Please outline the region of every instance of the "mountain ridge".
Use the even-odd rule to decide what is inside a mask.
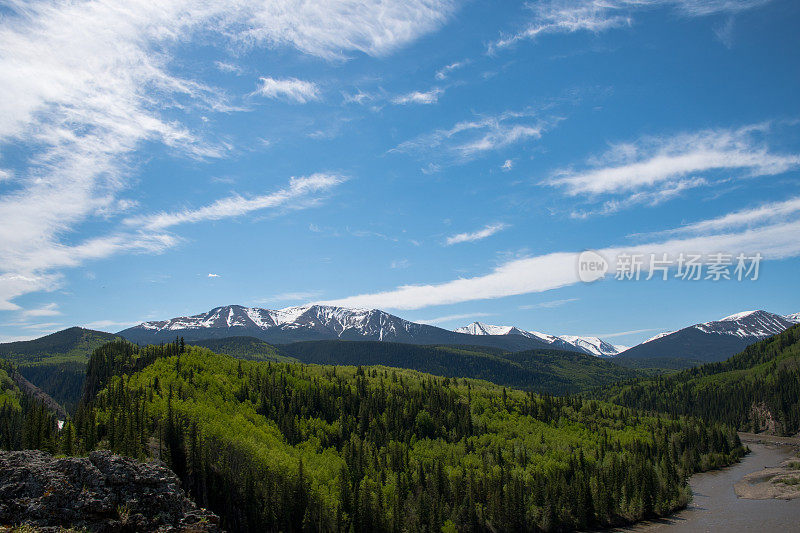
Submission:
[[[319,305],[296,306],[276,310],[230,305],[215,308],[207,312],[187,317],[177,317],[169,320],[145,322],[117,333],[132,342],[156,343],[174,340],[175,336],[183,336],[187,341],[236,336],[251,336],[273,344],[287,344],[295,342],[323,340],[353,340],[386,341],[410,344],[440,344],[481,345],[512,350],[553,348],[549,344],[539,339],[520,336],[472,336],[425,324],[415,323],[376,309],[349,309],[340,307]]]
[[[170,342],[180,335],[188,341],[226,338],[236,336],[250,336],[272,344],[288,344],[296,342],[334,340],[399,342],[409,344],[450,344],[483,346],[515,351],[534,349],[551,349],[579,352],[601,357],[620,357],[624,359],[679,358],[697,362],[717,360],[736,353],[751,343],[781,332],[800,320],[800,313],[783,316],[761,310],[739,312],[717,320],[695,324],[675,331],[661,333],[633,347],[615,345],[597,337],[566,335],[553,335],[512,326],[499,326],[478,322],[451,330],[407,320],[378,309],[356,309],[316,304],[270,309],[232,305],[217,307],[203,313],[166,320],[146,322],[116,333],[130,341],[146,343]]]
[[[784,316],[762,310],[753,310],[733,314],[720,319],[696,324],[671,332],[661,333],[621,353],[618,357],[622,359],[637,360],[655,359],[675,357],[704,362],[721,361],[741,351],[747,346],[771,336],[781,333],[796,323]]]
[[[597,337],[565,335],[556,336],[536,331],[529,331],[513,326],[497,326],[476,321],[468,325],[457,328],[453,331],[475,335],[520,335],[525,337],[538,339],[551,345],[552,348],[577,351],[601,357],[611,357],[620,353],[629,347],[613,345]]]

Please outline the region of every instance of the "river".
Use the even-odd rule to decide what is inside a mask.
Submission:
[[[738,498],[734,491],[734,484],[750,473],[761,470],[766,466],[776,466],[793,455],[792,447],[748,443],[752,451],[737,464],[720,470],[697,474],[690,479],[694,499],[686,509],[668,518],[644,523],[619,531],[656,533],[717,532],[734,533],[752,531],[761,533],[782,532],[800,532],[800,499],[788,500],[754,500]]]

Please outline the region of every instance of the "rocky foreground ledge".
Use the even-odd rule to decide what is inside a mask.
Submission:
[[[48,532],[70,527],[93,532],[219,532],[219,518],[212,513],[197,507],[180,488],[178,478],[168,469],[155,463],[144,463],[103,451],[93,452],[87,457],[55,458],[43,451],[0,452],[0,527],[27,524],[37,531]]]

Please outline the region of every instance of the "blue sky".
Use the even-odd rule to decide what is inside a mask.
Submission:
[[[239,304],[274,308],[317,301],[381,308],[406,318],[452,328],[477,320],[557,334],[601,335],[618,344],[633,344],[660,332],[758,307],[783,314],[800,311],[800,275],[800,5],[792,1],[679,0],[521,3],[435,0],[312,2],[141,2],[7,2],[0,9],[0,269],[0,340],[31,338],[76,324],[114,332],[144,320],[200,313],[218,305]],[[578,252],[597,249],[612,259],[618,251],[763,254],[758,281],[613,280],[579,283],[574,265]]]

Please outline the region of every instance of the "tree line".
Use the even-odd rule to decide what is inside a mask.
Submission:
[[[326,366],[237,360],[177,341],[166,345],[141,347],[120,340],[96,349],[89,362],[83,400],[70,427],[72,452],[81,453],[100,447],[138,458],[159,457],[171,467],[198,503],[219,513],[227,530],[413,531],[546,531],[610,526],[666,514],[689,501],[686,479],[695,471],[724,466],[744,453],[735,432],[727,426],[678,415],[645,415],[638,411],[581,397],[557,397],[510,389],[475,380],[436,377],[412,371],[384,367]]]
[[[774,425],[774,432],[792,436],[800,430],[800,325],[796,325],[777,335],[750,345],[745,350],[723,362],[710,363],[680,372],[652,379],[619,384],[599,390],[594,396],[633,408],[677,415],[690,415],[710,421],[721,422],[744,431],[760,431]]]

